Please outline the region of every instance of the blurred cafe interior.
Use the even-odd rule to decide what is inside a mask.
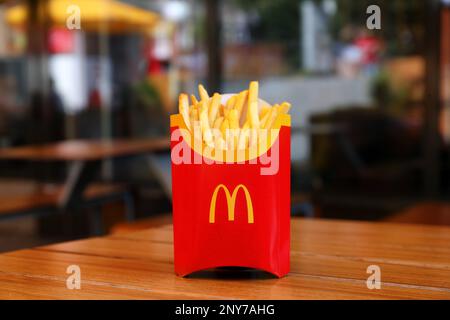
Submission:
[[[75,239],[142,229],[171,222],[171,185],[169,137],[169,115],[177,112],[177,97],[180,92],[195,93],[200,82],[211,92],[238,92],[252,80],[259,80],[261,97],[269,102],[288,101],[292,104],[291,177],[291,215],[314,219],[345,219],[450,225],[450,10],[450,1],[436,0],[253,0],[0,0],[0,252]],[[380,7],[380,25],[369,29],[367,8],[370,4]]]

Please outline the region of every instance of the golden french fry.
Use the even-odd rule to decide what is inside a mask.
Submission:
[[[207,115],[205,116],[208,116],[208,102],[202,101],[199,104],[199,118],[202,113]]]
[[[249,147],[255,147],[258,143],[258,135],[259,129],[251,128],[249,130]],[[253,150],[256,151],[256,150],[257,149]]]
[[[229,111],[228,118],[229,122],[229,126],[231,130],[229,136],[230,136],[230,140],[228,142],[230,147],[234,148],[233,149],[237,147],[238,143],[240,127],[239,124],[238,113],[236,109],[233,109]]]
[[[248,128],[244,129],[241,129],[240,135],[239,137],[237,149],[239,150],[243,150],[247,148],[248,146],[249,139],[250,133],[250,129]]]
[[[209,100],[209,96],[207,91],[206,90],[203,86],[204,85],[199,84],[198,88],[201,101],[207,102]]]
[[[210,127],[208,117],[208,113],[207,102],[202,101],[201,104],[201,108],[199,116],[199,119],[202,133],[203,139],[206,144],[210,146],[213,146],[213,136]]]
[[[228,99],[226,103],[226,107],[227,109],[231,109],[233,108],[235,104],[237,99],[237,95],[234,95]]]
[[[239,125],[238,113],[236,109],[231,109],[228,115],[229,124],[231,129],[238,129],[240,128]]]
[[[248,97],[249,102],[254,102],[258,100],[259,89],[259,85],[257,81],[251,81],[249,85],[248,96]]]
[[[278,111],[279,105],[274,105],[271,110],[270,115],[265,124],[264,130],[265,129],[271,129],[273,125],[278,114]]]
[[[248,93],[248,90],[244,90],[238,94],[235,102],[234,109],[236,109],[238,113],[238,118],[241,123],[241,121],[243,107],[245,103]]]
[[[215,93],[212,98],[209,105],[209,124],[212,126],[218,114],[219,110],[220,103],[221,99],[221,95],[217,93]]]
[[[247,120],[249,120],[250,127],[253,128],[258,129],[260,125],[258,109],[258,83],[259,82],[255,81],[250,82],[248,97],[248,99]]]
[[[281,114],[277,112],[277,113],[272,122],[270,125],[271,126],[267,129],[274,129],[276,124],[278,120],[282,114]]]
[[[194,108],[191,108],[190,113],[190,118],[191,126],[192,128],[195,124],[195,123],[199,121],[198,109]]]
[[[192,105],[195,107],[197,106],[198,102],[197,97],[196,99],[195,95],[191,94],[190,96]]]
[[[271,107],[272,106],[265,105],[263,106],[262,106],[259,112],[259,115],[260,119],[264,118],[266,114],[270,111]]]
[[[248,145],[248,143],[250,132],[249,133],[250,129],[249,123],[250,122],[246,121],[240,131],[240,133],[238,143],[238,147],[237,145],[238,150],[246,149]]]
[[[224,119],[223,117],[219,117],[215,120],[213,129],[214,141],[215,145],[214,147],[216,152],[220,152],[226,150],[226,142],[221,132],[221,129]],[[216,156],[218,155],[220,154],[216,154]]]
[[[221,131],[223,137],[226,138],[226,133],[229,128],[229,120],[226,118],[225,118],[220,127],[220,131]]]
[[[261,154],[267,150],[269,145],[270,140],[269,135],[269,130],[263,129],[259,129],[257,133],[258,135],[257,142],[258,140],[258,153]]]
[[[265,112],[265,114],[261,119],[260,124],[261,128],[265,128],[268,118],[269,119],[271,112],[272,108],[268,108],[267,112]]]
[[[224,108],[223,110],[223,114],[224,118],[228,118],[230,110],[231,109]]]
[[[223,120],[224,122],[224,117],[220,116],[222,117],[218,117],[214,122],[213,127],[214,129],[218,129],[220,130]]]
[[[257,102],[250,102],[248,106],[248,113],[247,113],[251,128],[258,129],[260,126],[260,122],[257,109]]]
[[[198,122],[199,107],[198,103],[197,105],[191,105],[189,108],[189,113],[190,117],[192,113],[195,109],[197,113],[196,121],[197,120]]]
[[[291,104],[287,102],[283,102],[278,108],[278,113],[283,114],[283,113],[286,114],[288,113],[291,107]]]
[[[191,129],[189,115],[189,105],[188,96],[185,94],[180,94],[179,97],[179,112],[182,116],[187,128],[190,130]]]

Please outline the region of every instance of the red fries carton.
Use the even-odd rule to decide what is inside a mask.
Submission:
[[[181,114],[171,115],[172,189],[173,193],[174,257],[175,271],[177,275],[184,276],[196,271],[217,267],[237,266],[260,269],[281,277],[289,273],[290,263],[290,116],[286,114],[279,114],[274,122],[272,138],[265,149],[253,152],[250,148],[239,156],[236,151],[231,158],[216,154],[208,155],[201,143],[195,143],[195,138],[190,134]]]

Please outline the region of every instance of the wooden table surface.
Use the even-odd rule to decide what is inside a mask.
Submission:
[[[224,271],[203,272],[188,278],[178,278],[173,271],[172,238],[172,226],[168,225],[144,231],[83,240],[0,254],[0,299],[20,298],[41,299],[117,299],[121,298],[140,299],[232,299],[236,298],[251,299],[429,299],[450,299],[450,228],[429,226],[360,222],[344,222],[329,220],[314,220],[292,219],[292,230],[291,273],[283,279],[276,279],[256,271]],[[81,290],[70,290],[66,288],[66,270],[69,265],[78,265],[81,269]],[[381,269],[381,289],[369,290],[366,285],[367,276],[366,270],[369,265],[378,265]]]
[[[149,152],[162,151],[170,150],[170,142],[168,138],[149,138],[147,139],[124,139],[107,141],[93,140],[68,140],[55,143],[39,145],[33,145],[18,147],[0,149],[0,159],[24,160],[35,161],[87,161],[100,160],[107,158],[127,156]]]

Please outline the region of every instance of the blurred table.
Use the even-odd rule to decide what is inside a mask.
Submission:
[[[0,149],[0,160],[20,160],[41,162],[50,161],[65,161],[70,163],[69,173],[59,203],[61,208],[66,208],[80,200],[83,193],[86,188],[98,174],[102,160],[114,158],[120,158],[137,156],[162,151],[168,151],[170,147],[170,142],[168,138],[149,138],[145,139],[126,139],[105,141],[87,140],[70,140],[54,143],[39,145],[33,145]]]
[[[150,138],[146,139],[126,139],[106,141],[94,140],[70,140],[47,144],[39,145],[32,145],[17,147],[0,149],[0,159],[38,161],[93,161],[108,158],[128,156],[150,152],[165,150],[169,150],[170,144],[168,138]]]
[[[233,298],[254,299],[450,299],[450,228],[415,225],[304,219],[294,218],[292,224],[291,273],[282,279],[276,279],[265,273],[250,270],[232,271],[223,269],[201,272],[186,278],[177,277],[173,270],[172,226],[167,225],[143,231],[65,243],[7,253],[0,255],[0,298],[41,299],[154,299],[229,299]],[[70,290],[66,288],[67,277],[66,270],[70,265],[78,265],[81,271],[81,290]],[[381,274],[381,289],[368,290],[366,282],[369,275],[366,271],[370,265],[380,266]]]

